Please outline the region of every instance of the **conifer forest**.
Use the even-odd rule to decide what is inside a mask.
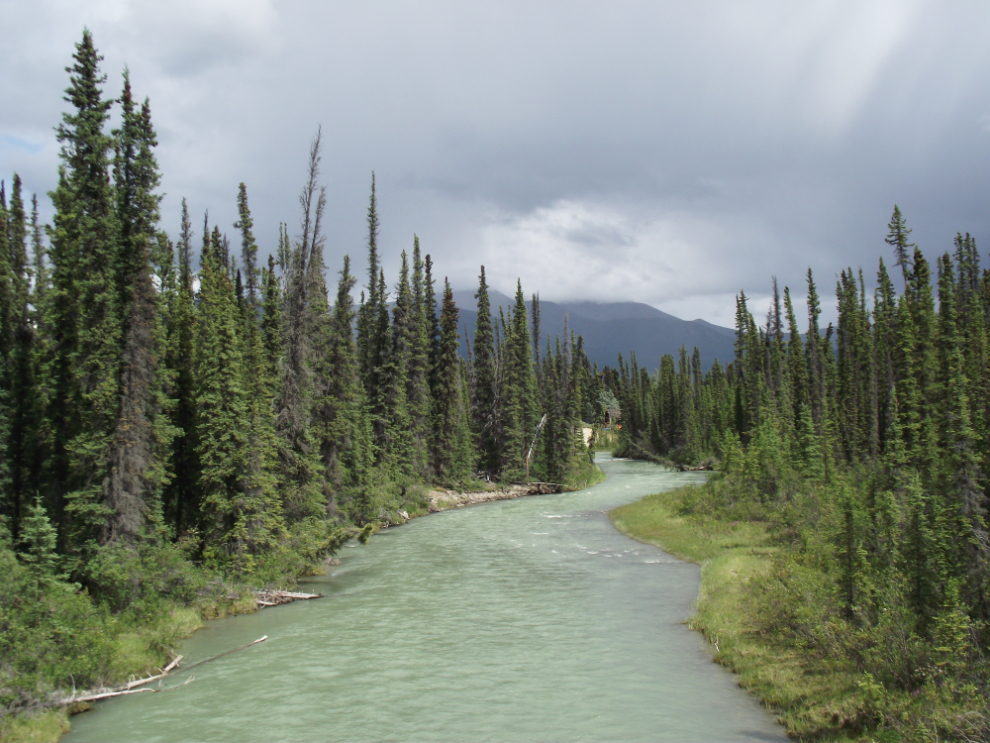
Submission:
[[[184,611],[208,617],[234,612],[241,593],[311,575],[348,540],[425,512],[429,487],[469,490],[489,481],[579,487],[597,474],[581,427],[602,428],[608,409],[622,409],[615,455],[716,470],[687,506],[727,520],[766,523],[776,554],[774,571],[753,588],[756,631],[853,679],[857,706],[843,718],[855,735],[881,729],[927,730],[918,702],[971,716],[973,740],[989,731],[990,569],[985,458],[990,449],[990,271],[981,270],[975,238],[964,234],[932,264],[912,242],[906,219],[896,207],[887,230],[892,270],[881,260],[872,297],[861,269],[842,269],[836,288],[838,323],[822,328],[819,287],[807,272],[807,319],[797,317],[789,288],[776,287],[766,316],[738,294],[735,357],[704,368],[698,350],[665,357],[658,371],[638,367],[634,353],[603,370],[588,361],[580,337],[542,334],[536,295],[528,301],[519,284],[512,308],[491,307],[484,266],[479,269],[476,325],[470,345],[450,285],[415,237],[396,277],[385,277],[378,245],[379,219],[373,174],[367,213],[367,276],[323,264],[326,231],[319,131],[310,144],[297,215],[281,226],[275,246],[256,236],[245,183],[235,195],[239,218],[235,225],[212,224],[205,205],[183,205],[180,225],[163,225],[151,104],[133,92],[127,72],[118,87],[103,76],[93,38],[85,31],[67,70],[66,111],[56,131],[61,150],[52,224],[40,223],[38,198],[16,175],[0,189],[0,574],[0,710],[9,715],[43,707],[60,691],[114,683],[147,658],[149,667],[186,632]],[[944,723],[943,739],[965,728]]]
[[[160,225],[156,141],[149,103],[136,100],[125,72],[119,99],[107,98],[92,37],[86,31],[75,52],[65,99],[69,108],[57,130],[62,156],[52,225],[39,224],[37,195],[25,204],[25,187],[16,175],[0,195],[0,333],[2,380],[0,395],[0,551],[5,579],[0,586],[0,709],[28,708],[54,688],[97,684],[114,675],[107,662],[123,628],[154,622],[172,606],[203,602],[207,593],[228,604],[228,584],[261,586],[291,579],[315,569],[347,539],[425,511],[425,485],[460,488],[486,481],[544,481],[563,486],[595,475],[579,425],[595,385],[579,338],[553,339],[541,353],[537,299],[531,319],[521,286],[509,311],[491,312],[483,266],[478,289],[479,325],[466,364],[459,352],[461,328],[451,289],[414,238],[393,288],[386,280],[377,249],[379,222],[373,175],[367,217],[368,276],[356,305],[351,297],[358,284],[346,256],[332,288],[323,262],[325,193],[320,181],[321,135],[310,146],[297,236],[284,224],[266,265],[260,265],[246,186],[235,193],[239,216],[232,239],[206,215],[198,236],[185,201],[175,242]],[[119,105],[121,126],[108,132],[108,117]]]
[[[851,709],[831,710],[835,717],[795,726],[815,738],[841,725],[857,736],[885,727],[911,739],[987,739],[990,734],[988,654],[990,650],[990,537],[987,530],[987,481],[983,466],[990,447],[990,370],[987,365],[990,271],[982,270],[974,237],[960,234],[933,267],[911,239],[904,215],[895,206],[886,241],[892,247],[894,277],[880,260],[873,297],[868,296],[862,270],[843,269],[836,286],[838,323],[820,327],[821,299],[811,270],[807,275],[807,326],[799,325],[787,286],[782,296],[774,279],[770,311],[757,324],[744,292],[737,296],[735,359],[704,372],[697,355],[666,356],[656,374],[637,367],[635,357],[605,372],[607,386],[615,391],[624,415],[619,448],[628,456],[685,463],[717,458],[720,474],[684,501],[682,516],[705,514],[726,522],[753,521],[767,524],[776,555],[773,571],[754,592],[755,631],[784,649],[811,658],[815,672],[851,680]]]

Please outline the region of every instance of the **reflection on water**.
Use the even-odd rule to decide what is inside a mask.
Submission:
[[[699,583],[699,569],[618,534],[607,520],[606,510],[650,493],[701,479],[697,474],[667,472],[651,464],[598,456],[609,480],[589,490],[491,503],[437,514],[376,535],[366,546],[347,545],[333,573],[305,584],[328,597],[210,623],[181,645],[188,664],[268,635],[267,642],[191,671],[194,681],[173,691],[110,700],[75,718],[64,743],[127,741],[248,741],[409,740],[466,741],[787,740],[770,715],[737,686],[732,676],[709,660],[700,638],[681,623],[690,613]],[[186,680],[181,673],[168,681],[172,686]]]

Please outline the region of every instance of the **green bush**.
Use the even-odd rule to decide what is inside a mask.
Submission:
[[[5,577],[0,583],[0,709],[8,711],[24,707],[47,697],[57,689],[86,688],[107,682],[111,674],[110,662],[115,652],[119,626],[105,606],[97,606],[76,585],[54,580],[41,580],[29,569],[20,563],[12,551],[0,548],[0,573]]]
[[[132,547],[117,545],[100,547],[87,565],[85,579],[95,599],[105,604],[116,614],[123,613],[136,620],[152,620],[167,612],[174,603],[191,604],[205,583],[205,574],[195,567],[181,548],[171,544],[143,543]]]

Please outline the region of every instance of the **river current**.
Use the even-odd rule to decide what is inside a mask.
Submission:
[[[268,635],[265,642],[166,680],[174,688],[192,674],[193,680],[182,688],[109,700],[72,719],[72,729],[62,743],[146,741],[783,741],[787,738],[771,716],[738,686],[732,675],[709,660],[702,638],[685,627],[700,581],[699,568],[617,533],[605,511],[655,492],[701,480],[699,474],[670,472],[648,463],[614,459],[600,453],[597,460],[609,476],[605,482],[584,491],[495,502],[435,514],[377,534],[364,546],[352,543],[340,551],[341,564],[324,577],[306,581],[303,587],[328,597],[211,622],[181,644],[185,666]]]

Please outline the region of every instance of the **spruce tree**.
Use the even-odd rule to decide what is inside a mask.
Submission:
[[[20,559],[41,582],[53,580],[63,577],[57,573],[58,560],[57,548],[57,532],[51,522],[38,496],[32,505],[27,505],[22,530]]]
[[[825,362],[823,358],[825,352],[819,322],[821,307],[811,268],[807,273],[808,292],[807,296],[808,318],[808,329],[806,339],[806,364],[808,372],[808,402],[817,434],[821,435],[827,426],[827,407]]]
[[[245,184],[241,182],[239,186],[237,202],[239,218],[234,227],[240,231],[242,240],[242,261],[245,277],[246,297],[249,309],[256,311],[258,302],[259,284],[258,277],[260,272],[256,265],[258,248],[253,233],[253,220],[251,216]]]
[[[169,476],[160,459],[175,433],[159,419],[162,403],[162,376],[157,364],[166,340],[161,336],[159,296],[153,282],[152,252],[156,249],[160,198],[154,191],[161,181],[153,151],[157,143],[150,119],[150,107],[147,101],[138,109],[132,100],[129,78],[125,70],[122,104],[122,127],[115,134],[114,182],[119,230],[117,279],[123,325],[123,350],[120,369],[120,408],[113,439],[109,480],[106,486],[106,505],[111,511],[101,531],[101,542],[105,544],[120,541],[131,543],[144,532],[147,526],[160,524],[162,515],[161,492]]]
[[[197,342],[197,312],[193,284],[192,257],[192,228],[186,202],[183,198],[179,241],[177,245],[178,271],[177,289],[173,298],[175,305],[167,310],[170,318],[165,362],[171,374],[172,396],[175,401],[170,413],[171,421],[177,430],[172,442],[169,471],[173,477],[167,486],[164,499],[165,520],[177,536],[198,525],[200,503],[197,431],[197,386],[196,371],[199,365],[200,346]]]
[[[275,494],[275,484],[265,460],[276,442],[259,435],[256,416],[248,400],[242,341],[240,337],[241,316],[219,238],[211,240],[209,249],[202,255],[200,277],[198,384],[197,405],[197,451],[200,468],[200,486],[205,537],[204,558],[219,566],[229,565],[243,572],[254,570],[256,556],[272,548],[282,531],[281,509]]]
[[[246,186],[240,184],[238,196],[239,221],[234,225],[241,231],[243,268],[247,276],[246,286],[235,288],[236,305],[240,312],[240,335],[245,390],[247,394],[245,419],[243,423],[245,438],[241,454],[242,458],[239,488],[242,494],[236,519],[227,540],[235,545],[239,568],[248,572],[254,569],[256,556],[271,549],[279,540],[284,528],[277,473],[279,445],[273,412],[276,378],[266,350],[266,344],[259,320],[256,257],[257,249],[252,232],[253,222],[247,200]]]
[[[934,422],[938,419],[937,360],[937,337],[936,319],[929,264],[919,249],[915,247],[913,259],[913,270],[909,287],[907,308],[910,313],[910,321],[901,323],[904,327],[905,359],[910,359],[909,366],[904,369],[917,379],[917,394],[914,411],[916,437],[909,451],[923,478],[931,477],[937,458],[937,428]]]
[[[432,272],[432,259],[428,253],[424,259],[423,307],[424,317],[424,324],[427,329],[427,344],[429,363],[429,382],[431,393],[435,398],[437,360],[439,354],[440,330],[435,289],[435,282]]]
[[[874,296],[874,324],[873,343],[876,368],[877,426],[879,434],[879,447],[881,452],[886,452],[888,448],[887,434],[894,422],[894,414],[892,406],[895,381],[894,361],[897,350],[896,316],[897,310],[896,294],[882,258],[879,263],[877,286]]]
[[[364,424],[366,413],[363,390],[360,380],[356,345],[353,330],[355,315],[351,293],[356,281],[350,270],[350,258],[345,255],[338,285],[336,298],[330,319],[327,357],[328,383],[323,397],[318,403],[320,427],[321,456],[327,479],[335,493],[341,493],[350,501],[359,495],[359,486],[366,480],[371,463],[371,443],[368,429]],[[336,509],[337,502],[330,502],[331,511]]]
[[[431,396],[429,383],[430,369],[429,345],[432,317],[428,317],[425,306],[425,284],[424,267],[418,237],[414,236],[411,307],[409,311],[410,319],[410,331],[408,345],[407,405],[414,458],[414,474],[423,481],[430,481],[432,474],[429,453],[429,443],[431,436]]]
[[[525,457],[539,417],[537,411],[539,403],[532,360],[531,341],[525,301],[520,282],[518,282],[514,306],[508,323],[504,357],[505,377],[502,391],[504,402],[504,435],[501,454],[502,463],[510,479],[517,479],[525,473]]]
[[[496,384],[496,361],[489,298],[484,266],[481,266],[478,291],[475,295],[477,302],[477,316],[473,350],[474,396],[472,416],[473,430],[478,442],[478,465],[480,470],[491,477],[499,470],[499,452],[500,412]]]
[[[50,194],[55,210],[51,239],[52,283],[45,312],[45,325],[49,330],[46,371],[51,391],[47,408],[48,425],[53,436],[50,476],[57,520],[67,527],[59,530],[77,554],[88,554],[97,544],[112,510],[107,507],[103,484],[109,482],[113,436],[118,418],[120,396],[119,371],[123,326],[120,303],[117,240],[119,228],[109,173],[112,139],[103,131],[112,101],[103,99],[100,87],[106,78],[99,73],[100,60],[88,30],[84,30],[82,40],[77,46],[65,100],[74,107],[57,129],[62,164],[57,189]]]
[[[423,471],[428,451],[412,433],[408,406],[409,370],[409,357],[414,332],[413,301],[412,289],[409,280],[408,255],[403,251],[401,255],[400,277],[396,288],[395,301],[392,311],[391,341],[386,347],[386,354],[383,360],[382,390],[383,396],[382,411],[385,417],[388,431],[385,449],[395,471],[407,477]]]
[[[31,271],[27,251],[29,225],[23,199],[21,178],[14,174],[10,204],[5,218],[0,217],[0,230],[5,230],[4,238],[0,238],[0,274],[0,325],[2,336],[0,344],[0,441],[6,441],[6,451],[0,452],[0,491],[8,496],[0,506],[11,518],[11,531],[16,538],[22,511],[27,507],[39,473],[36,466],[40,404],[35,374],[36,328],[32,318],[30,289]],[[31,215],[36,228],[37,213]]]
[[[382,339],[377,336],[377,325],[381,307],[385,300],[379,293],[379,274],[381,270],[377,247],[377,240],[380,227],[377,211],[377,201],[374,171],[372,174],[370,200],[367,212],[368,236],[368,283],[366,287],[366,301],[362,301],[358,310],[357,325],[357,344],[363,384],[368,395],[378,386],[376,371]]]
[[[902,270],[906,289],[913,270],[910,251],[916,246],[908,241],[912,230],[908,228],[905,220],[898,206],[895,203],[893,214],[888,227],[888,234],[884,241],[893,247],[895,258],[895,266],[899,266]]]
[[[437,384],[434,399],[434,433],[431,451],[434,471],[440,483],[455,484],[466,478],[470,473],[470,466],[464,441],[468,427],[467,412],[464,407],[465,400],[460,359],[458,355],[459,336],[458,329],[459,312],[454,302],[449,282],[445,280],[443,302],[440,321],[441,329],[440,345],[436,371]]]
[[[263,286],[264,300],[261,327],[265,353],[266,373],[273,381],[278,379],[278,367],[283,348],[282,332],[283,328],[281,288],[279,278],[275,272],[275,259],[273,255],[269,255],[268,266],[263,275]]]
[[[945,511],[950,522],[949,532],[943,538],[955,546],[952,562],[955,574],[968,588],[964,597],[971,606],[981,605],[984,612],[988,606],[982,588],[990,565],[985,548],[990,541],[988,534],[985,481],[981,467],[981,457],[971,422],[968,384],[964,374],[956,307],[957,295],[951,258],[947,252],[939,262],[939,344],[938,352],[939,382],[942,392],[941,404],[940,447],[944,453],[939,463],[945,472],[939,479],[947,485]]]
[[[10,519],[12,531],[16,534],[20,517],[21,505],[17,494],[11,490],[11,454],[7,443],[10,439],[11,432],[12,402],[10,392],[15,321],[16,292],[11,260],[10,232],[13,232],[6,199],[5,184],[0,183],[0,513]]]
[[[794,420],[800,418],[802,408],[808,408],[808,386],[807,367],[804,348],[788,286],[784,288],[784,301],[785,315],[788,326],[787,361],[788,375],[794,408],[793,415]]]

